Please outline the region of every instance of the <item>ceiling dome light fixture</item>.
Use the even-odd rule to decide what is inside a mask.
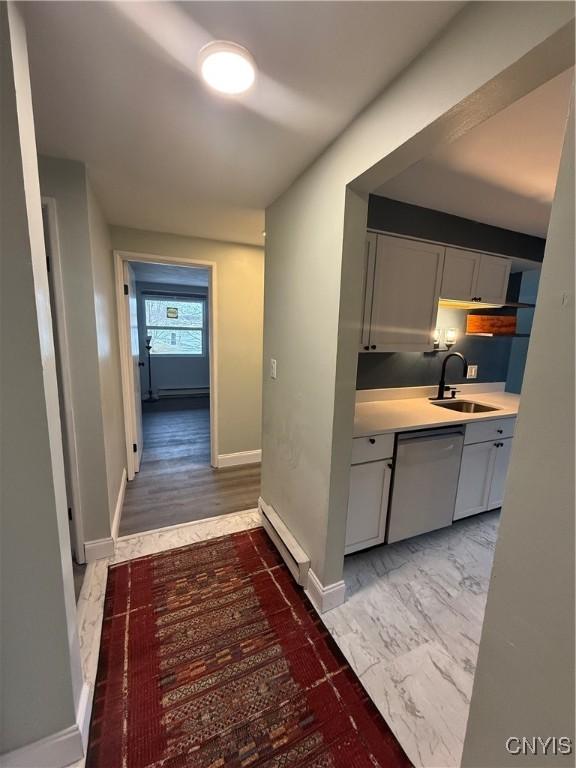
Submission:
[[[253,58],[249,51],[239,44],[227,41],[212,41],[203,47],[199,54],[199,63],[202,77],[209,86],[221,93],[229,95],[238,95],[248,90],[255,81],[256,71],[256,66]]]

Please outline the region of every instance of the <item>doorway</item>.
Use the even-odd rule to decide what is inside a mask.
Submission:
[[[131,535],[256,507],[259,491],[260,465],[219,469],[217,445],[217,390],[216,385],[217,325],[215,291],[216,273],[214,264],[169,261],[127,253],[116,253],[116,266],[119,304],[120,334],[129,470],[127,487],[119,529],[119,535]]]

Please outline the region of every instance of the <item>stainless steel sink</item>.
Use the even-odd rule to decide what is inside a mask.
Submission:
[[[445,401],[435,401],[433,404],[443,408],[455,411],[467,413],[477,413],[490,412],[500,410],[497,408],[467,400],[447,400]]]

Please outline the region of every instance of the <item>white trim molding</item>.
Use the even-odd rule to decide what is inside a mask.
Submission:
[[[218,372],[219,348],[218,284],[217,279],[218,271],[216,262],[202,260],[118,250],[114,250],[115,275],[122,383],[127,459],[127,481],[134,479],[134,455],[131,448],[134,441],[131,415],[135,407],[134,396],[133,375],[129,342],[129,327],[124,294],[124,262],[141,262],[163,264],[172,264],[187,267],[203,267],[209,270],[208,302],[210,387],[210,456],[211,466],[218,467],[219,397]]]
[[[115,540],[111,537],[99,539],[85,542],[85,554],[86,562],[90,563],[96,560],[111,557],[113,557],[115,552]]]
[[[308,575],[310,564],[310,558],[302,548],[273,507],[268,504],[260,497],[258,503],[263,527],[280,553],[292,575],[299,585],[306,587],[308,580]]]
[[[64,290],[64,276],[60,239],[57,204],[55,198],[42,196],[42,207],[47,212],[47,230],[49,246],[49,256],[51,267],[48,276],[50,294],[53,300],[59,365],[58,385],[61,389],[63,408],[62,431],[66,438],[63,442],[63,449],[69,496],[68,503],[71,510],[70,530],[75,557],[82,564],[84,555],[84,539],[80,475],[77,440],[78,432],[73,402],[72,369],[68,333],[67,311]]]
[[[84,751],[81,733],[77,723],[65,729],[25,746],[0,756],[0,768],[29,768],[33,766],[42,766],[42,768],[61,768],[84,758]]]
[[[120,522],[124,500],[127,482],[127,471],[125,466],[123,469],[121,481],[113,518],[112,525],[111,535],[114,541],[116,541],[118,537]]]
[[[305,592],[318,613],[322,614],[339,606],[345,602],[345,583],[343,580],[324,586],[320,581],[312,569],[308,570],[308,583]]]
[[[84,754],[87,754],[87,750],[90,724],[92,709],[94,689],[87,681],[84,681],[78,704],[76,718],[77,725],[80,732]]]
[[[261,462],[261,450],[253,450],[249,451],[246,451],[228,454],[217,455],[217,467],[222,468],[236,466],[253,464]]]

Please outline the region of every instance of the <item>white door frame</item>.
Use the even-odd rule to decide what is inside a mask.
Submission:
[[[130,345],[129,318],[126,298],[124,294],[124,262],[143,262],[209,269],[209,288],[208,295],[209,317],[209,359],[210,381],[210,444],[211,466],[218,467],[218,388],[217,384],[218,340],[217,289],[217,266],[215,262],[119,250],[114,250],[114,257],[118,326],[126,443],[127,467],[127,480],[133,480],[135,473],[133,446],[135,431],[135,412],[133,374]]]
[[[48,238],[50,246],[50,269],[52,277],[49,281],[49,287],[53,293],[59,354],[59,364],[62,380],[58,379],[58,386],[62,388],[62,398],[65,414],[65,424],[61,425],[66,434],[64,458],[70,479],[70,487],[68,491],[71,497],[68,501],[72,511],[71,534],[76,557],[79,563],[85,563],[84,536],[80,488],[80,476],[77,447],[75,418],[72,397],[72,379],[66,316],[66,304],[64,296],[63,275],[56,199],[42,196],[41,200],[42,206],[46,208],[48,221]]]

